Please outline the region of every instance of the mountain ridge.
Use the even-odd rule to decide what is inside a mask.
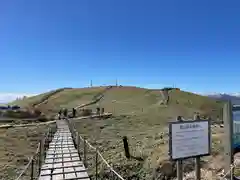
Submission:
[[[215,93],[217,94],[212,94],[206,95],[209,97],[217,100],[230,101],[233,103],[231,104],[240,104],[240,95],[238,95],[238,93],[229,94],[225,93]]]
[[[103,93],[104,87],[75,88],[67,89],[56,93],[38,107],[43,113],[57,113],[61,107],[70,109],[91,102],[93,98],[99,95],[100,92],[104,94],[104,98],[99,103],[100,106],[104,108],[108,112],[113,112],[117,115],[126,114],[135,114],[147,118],[151,116],[155,119],[156,118],[161,119],[166,122],[168,119],[172,119],[179,115],[187,118],[192,117],[195,112],[198,112],[203,115],[216,117],[220,116],[221,106],[222,108],[222,102],[218,100],[201,95],[183,91],[179,89],[173,89],[169,90],[169,103],[167,106],[161,103],[164,101],[161,92],[164,89],[150,89],[131,86],[114,86],[109,90]],[[43,100],[48,96],[49,92],[47,92],[36,96],[12,102],[11,104],[16,104],[23,107],[38,103]],[[88,108],[95,110],[97,105],[91,104]],[[55,92],[56,90],[51,91]]]

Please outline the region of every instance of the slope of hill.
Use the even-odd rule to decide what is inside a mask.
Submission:
[[[89,105],[88,108],[95,109],[97,106],[104,107],[106,111],[113,112],[113,117],[105,120],[99,119],[92,120],[87,119],[75,122],[76,127],[80,134],[86,137],[90,143],[98,148],[109,162],[114,164],[114,168],[127,179],[137,179],[141,180],[150,178],[153,169],[157,169],[164,161],[168,159],[168,135],[162,133],[166,131],[166,125],[168,121],[172,121],[176,116],[180,115],[187,119],[193,117],[194,112],[198,112],[203,115],[210,116],[214,118],[221,117],[223,101],[212,99],[208,97],[177,90],[169,90],[170,101],[167,106],[161,104],[162,98],[160,90],[156,90],[133,87],[117,87],[113,86],[112,88],[104,87],[65,89],[50,96],[46,102],[42,103],[37,107],[48,113],[52,112],[56,113],[60,107],[71,108],[100,99],[97,103]],[[133,159],[127,160],[124,155],[122,140],[122,136],[128,136],[131,154],[135,156],[141,157],[145,160],[141,161]],[[222,151],[221,142],[221,135],[214,143],[214,149],[218,154]],[[34,99],[29,98],[16,102],[22,104],[34,103]],[[209,163],[203,165],[210,164],[220,164],[213,161],[213,157],[210,157]],[[38,102],[44,95],[34,97]],[[191,167],[195,167],[192,163]]]
[[[33,96],[26,98],[22,99],[18,99],[8,104],[12,105],[11,104],[22,106],[30,106],[34,107],[40,105],[42,103],[46,102],[49,98],[55,94],[56,94],[67,89],[72,89],[70,88],[59,88],[61,89],[54,90],[44,93],[43,93],[39,95]]]
[[[150,116],[154,118],[160,118],[164,120],[175,118],[178,114],[187,118],[192,116],[194,112],[198,112],[203,115],[210,116],[216,118],[217,116],[221,117],[222,102],[203,96],[187,92],[182,91],[174,90],[169,91],[170,98],[169,105],[165,106],[160,104],[162,98],[161,94],[159,90],[155,90],[133,87],[114,87],[114,86],[109,89],[105,87],[79,88],[67,88],[53,91],[36,96],[16,101],[10,104],[15,104],[25,106],[32,105],[36,105],[41,110],[46,113],[54,112],[55,113],[61,108],[71,108],[76,107],[83,104],[87,104],[95,98],[103,95],[102,99],[97,104],[98,105],[105,108],[105,111],[112,112],[116,115],[124,114],[131,115]],[[94,104],[88,107],[95,109],[96,108],[96,104]]]
[[[152,171],[160,168],[158,174],[163,173],[164,163],[171,172],[167,164],[168,160],[168,149],[167,122],[175,119],[177,115],[181,115],[185,117],[185,119],[193,117],[194,112],[199,112],[203,115],[209,115],[214,119],[219,115],[221,119],[222,108],[223,102],[214,100],[210,98],[182,91],[172,90],[169,93],[170,96],[169,105],[161,105],[162,96],[159,90],[154,90],[132,87],[114,87],[105,93],[104,96],[98,104],[106,110],[114,113],[114,117],[104,120],[91,120],[87,119],[75,122],[75,125],[79,133],[87,138],[90,143],[97,147],[102,152],[104,157],[110,162],[115,165],[116,170],[127,179],[134,179],[139,180],[148,179],[152,179]],[[221,164],[215,156],[220,154],[223,150],[221,141],[222,135],[219,129],[213,130],[213,132],[217,131],[217,137],[214,136],[213,150],[212,150],[215,155],[205,158],[203,165],[208,171],[212,167],[218,166],[217,170],[221,169]],[[124,155],[124,150],[122,140],[123,135],[128,137],[131,154],[135,157],[141,157],[144,161],[140,161],[135,159],[126,159]],[[194,170],[194,162],[191,162],[185,166],[185,172],[190,172]],[[93,156],[91,160],[95,160]],[[94,104],[92,108],[96,107]]]
[[[216,94],[212,95],[208,95],[208,97],[210,97],[214,99],[228,101],[230,101],[234,104],[240,104],[240,97],[238,96],[226,94]]]

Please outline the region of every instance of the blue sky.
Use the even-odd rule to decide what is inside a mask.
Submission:
[[[174,84],[179,87],[194,92],[239,92],[238,80],[240,73],[240,31],[239,14],[240,1],[206,0],[197,1],[189,0],[170,0],[166,1],[156,0],[75,0],[68,1],[60,0],[12,0],[0,2],[0,71],[3,76],[0,91],[6,93],[37,93],[65,86],[76,87],[87,86],[92,78],[94,85],[113,84],[117,78],[122,85],[134,85],[146,87],[160,87]]]

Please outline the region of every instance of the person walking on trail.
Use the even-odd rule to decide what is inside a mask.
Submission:
[[[101,109],[101,113],[103,116],[104,112],[104,108]]]
[[[60,109],[58,113],[58,118],[60,121],[62,113],[62,109]]]
[[[67,118],[68,112],[68,111],[65,107],[63,114],[65,118]]]
[[[98,107],[96,108],[97,112],[97,115],[100,115],[100,108]]]

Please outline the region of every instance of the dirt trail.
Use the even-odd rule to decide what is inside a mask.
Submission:
[[[90,103],[80,105],[74,108],[76,109],[86,107],[97,103],[103,98],[105,93],[111,89],[113,88],[113,86],[109,86],[107,87],[103,90],[103,91],[96,94],[92,99],[92,101],[88,102]]]
[[[55,90],[51,92],[46,95],[39,101],[32,104],[32,105],[34,108],[37,107],[42,104],[46,103],[50,98],[58,93],[59,93],[67,89],[72,89],[70,88],[61,88],[56,90]]]

